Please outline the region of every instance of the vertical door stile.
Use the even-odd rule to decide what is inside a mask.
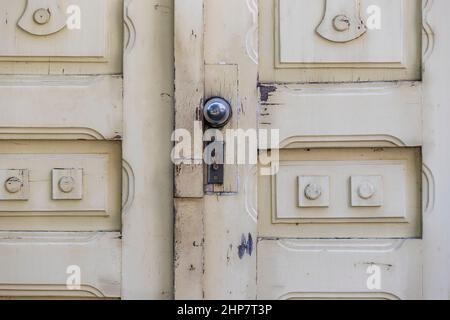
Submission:
[[[204,299],[203,277],[204,271],[204,244],[203,187],[202,118],[202,111],[204,100],[204,0],[175,0],[175,124],[175,141],[179,132],[188,134],[193,149],[190,155],[184,154],[182,159],[175,159],[175,189],[174,193],[175,211],[175,258],[174,262],[175,274],[175,299]]]
[[[173,129],[173,56],[173,0],[160,1],[157,7],[152,1],[144,0],[125,1],[124,19],[128,34],[125,39],[124,60],[124,133],[123,142],[124,176],[130,182],[125,190],[129,198],[125,205],[122,217],[123,222],[122,269],[122,299],[173,299],[173,232],[172,171],[170,135]]]

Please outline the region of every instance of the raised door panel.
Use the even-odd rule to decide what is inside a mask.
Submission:
[[[420,0],[338,0],[260,0],[261,22],[260,36],[261,46],[261,82],[331,82],[354,81],[420,80],[421,71],[421,40],[422,34],[420,21],[421,7]]]
[[[0,74],[119,74],[122,70],[123,26],[122,22],[123,0],[20,0],[16,1],[0,0],[0,19],[1,23],[0,36],[2,43],[0,50]]]
[[[422,234],[421,214],[422,210],[421,186],[422,182],[421,150],[413,148],[404,149],[400,148],[328,148],[324,149],[289,149],[281,151],[278,172],[272,176],[260,176],[259,181],[258,195],[259,211],[259,233],[261,237],[295,238],[420,238]]]
[[[352,141],[354,146],[421,146],[423,142],[422,135],[422,87],[420,82],[378,83],[318,84],[292,84],[260,85],[260,98],[261,110],[259,118],[259,124],[261,129],[278,129],[280,134],[280,143],[282,148],[292,148],[317,145],[328,146],[332,143],[337,141],[344,145]]]
[[[422,76],[422,2],[418,0],[260,0],[260,65],[260,97],[259,128],[279,131],[280,141],[269,146],[273,161],[270,165],[274,176],[260,176],[258,183],[258,299],[417,299],[422,297],[422,264],[423,212],[433,205],[433,180],[422,161],[424,106]],[[430,28],[425,28],[424,39],[431,42]],[[374,271],[379,277],[375,283],[370,283]],[[427,42],[423,47],[425,53],[430,49]],[[378,13],[379,27],[375,26]]]
[[[0,139],[56,139],[121,140],[123,135],[123,113],[122,90],[123,81],[121,76],[8,76],[0,76],[0,107],[2,114],[0,121]]]
[[[121,294],[121,234],[114,232],[97,232],[93,233],[75,232],[66,233],[62,232],[44,232],[40,233],[20,232],[0,232],[0,299],[45,299],[49,298],[66,299],[92,299],[119,298]],[[80,285],[68,280],[76,271],[80,271]]]
[[[10,142],[2,141],[0,147],[0,230],[39,231],[121,231],[121,211],[122,174],[121,147],[119,142],[83,141],[74,142],[52,141],[22,141]],[[7,184],[17,182],[18,190]]]
[[[420,240],[408,240],[395,239],[391,240],[261,240],[258,245],[258,298],[263,300],[270,299],[293,300],[328,299],[339,300],[346,299],[365,300],[395,300],[404,299],[409,300],[422,299],[422,273],[421,260],[422,244]]]

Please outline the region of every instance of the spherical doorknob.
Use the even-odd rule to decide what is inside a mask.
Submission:
[[[225,99],[221,98],[214,98],[207,101],[204,107],[203,111],[204,119],[211,127],[215,128],[219,128],[225,126],[229,121],[232,115],[232,110],[231,106]]]

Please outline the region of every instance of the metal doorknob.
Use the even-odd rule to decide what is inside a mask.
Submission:
[[[225,126],[229,121],[232,115],[232,110],[231,106],[225,99],[221,98],[214,98],[207,101],[204,107],[203,111],[204,119],[211,127],[215,128],[219,128]]]

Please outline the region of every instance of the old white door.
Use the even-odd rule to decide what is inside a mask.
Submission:
[[[201,107],[211,97],[224,97],[233,107],[233,119],[223,130],[233,128],[279,130],[279,143],[271,141],[271,162],[260,161],[259,165],[225,165],[224,185],[208,185],[207,173],[196,157],[179,160],[176,172],[176,257],[175,292],[177,298],[249,298],[272,299],[346,298],[355,299],[421,299],[449,297],[449,244],[446,230],[449,225],[447,188],[450,180],[448,164],[450,156],[448,119],[450,115],[449,94],[446,84],[448,75],[449,33],[446,23],[450,3],[444,0],[425,1],[415,0],[229,0],[175,0],[176,86],[176,127],[195,132],[195,120],[201,121]],[[260,175],[265,167],[275,168],[276,175]],[[225,141],[225,153],[229,152],[230,142]],[[278,151],[279,161],[273,160]]]
[[[158,5],[146,0],[123,1],[119,0],[0,0],[0,106],[1,110],[0,129],[0,297],[151,298],[170,298],[172,294],[172,246],[170,137],[172,123],[170,110],[172,81],[171,1],[159,1]]]

